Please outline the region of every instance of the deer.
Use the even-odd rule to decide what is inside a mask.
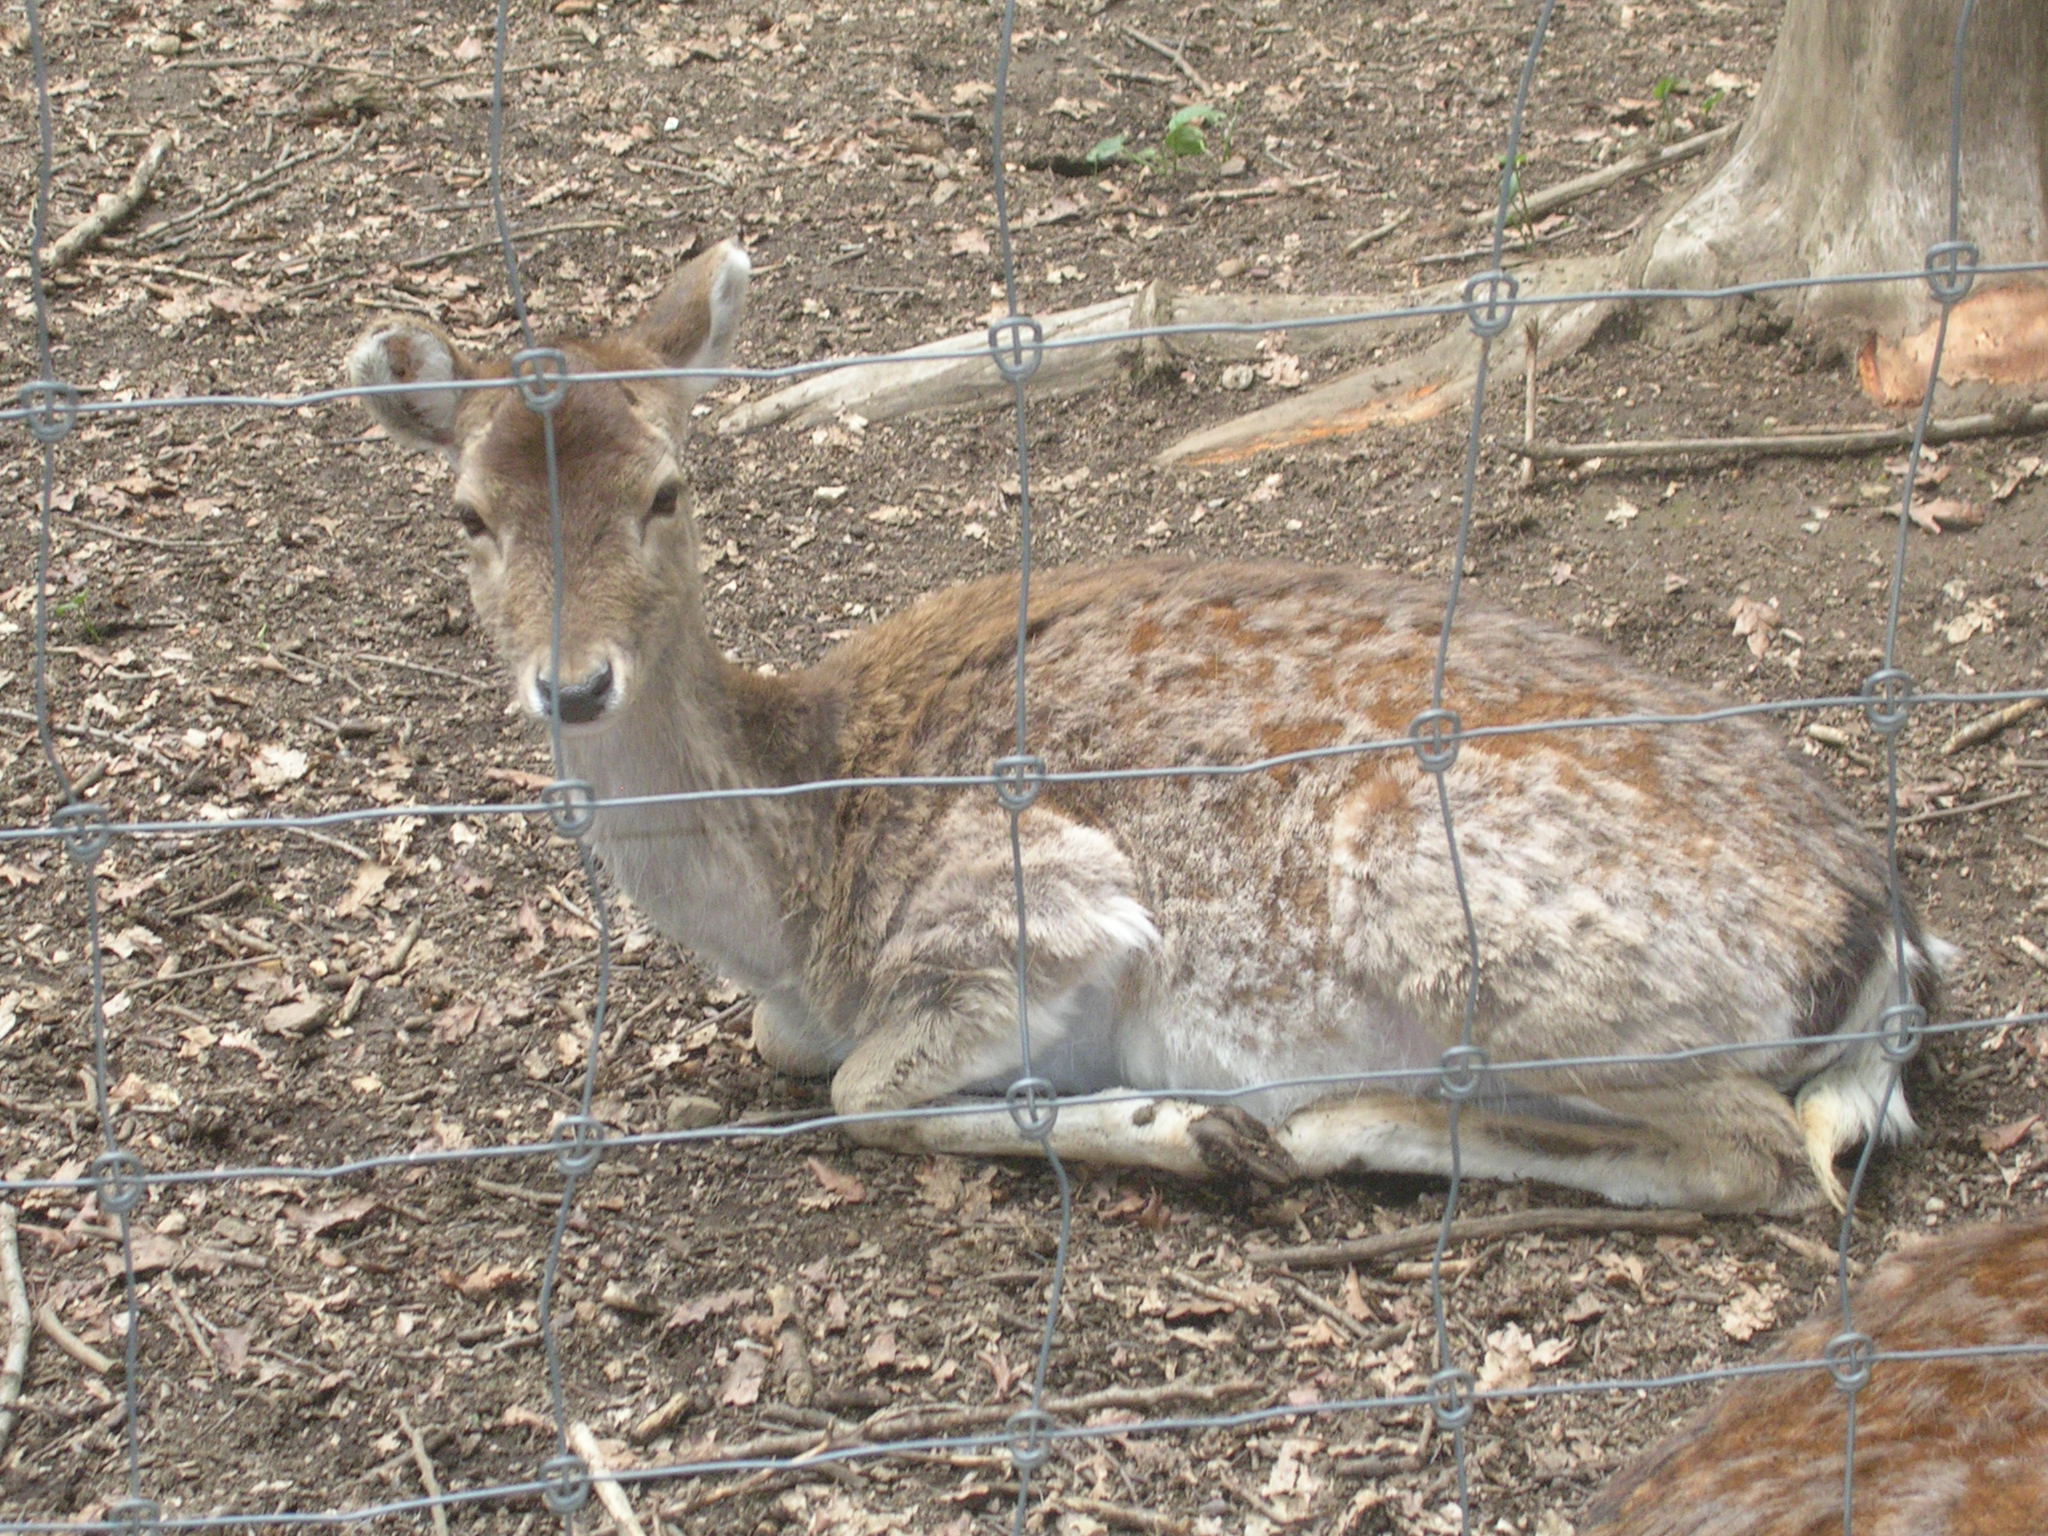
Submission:
[[[1947,950],[1892,893],[1886,857],[1826,785],[1753,718],[1540,730],[1546,721],[1714,714],[1711,695],[1651,675],[1595,642],[1474,602],[1458,610],[1441,672],[1456,758],[1440,774],[1404,741],[1433,700],[1443,592],[1373,569],[1146,558],[1033,573],[1023,621],[1030,753],[1047,767],[1003,804],[991,765],[1015,750],[1019,580],[1012,574],[935,591],[793,671],[770,675],[725,657],[710,632],[695,517],[684,488],[693,404],[731,354],[752,266],[730,239],[696,255],[630,324],[596,337],[559,339],[567,385],[545,417],[508,387],[478,387],[511,368],[408,316],[374,325],[347,355],[347,378],[391,439],[447,458],[473,602],[527,716],[558,731],[561,768],[594,796],[588,837],[609,877],[653,926],[754,997],[752,1043],[774,1070],[830,1080],[830,1106],[857,1143],[922,1154],[1035,1155],[1269,1184],[1347,1170],[1543,1181],[1629,1204],[1786,1212],[1844,1198],[1836,1159],[1869,1140],[1904,1141],[1916,1128],[1883,1034],[1896,1009],[1933,1006]],[[548,436],[559,509],[559,634]],[[873,782],[974,779],[954,789]]]
[[[1579,1536],[1758,1536],[1762,1533],[1820,1533],[1847,1530],[1844,1502],[1853,1486],[1853,1529],[1861,1536],[2038,1536],[2048,1522],[2048,1274],[2048,1217],[2038,1213],[1959,1229],[1907,1245],[1878,1263],[1853,1294],[1847,1315],[1832,1305],[1792,1330],[1763,1359],[1764,1370],[1738,1380],[1664,1439],[1619,1470],[1579,1518]],[[1868,1370],[1854,1395],[1854,1484],[1844,1478],[1851,1409],[1837,1371],[1851,1378]],[[1861,1356],[1832,1344],[1851,1327],[1866,1340]]]

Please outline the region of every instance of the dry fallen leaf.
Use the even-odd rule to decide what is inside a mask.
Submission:
[[[2038,1112],[2000,1126],[1981,1131],[1978,1136],[1979,1144],[1986,1153],[1996,1156],[2009,1151],[2026,1138],[2036,1125],[2041,1124],[2042,1116]]]
[[[1983,525],[1986,516],[1981,505],[1952,498],[1914,500],[1908,510],[1914,523],[1932,535],[1946,531],[1974,529]]]
[[[249,764],[250,779],[259,789],[274,790],[285,784],[304,777],[308,771],[309,761],[306,752],[278,745],[269,745],[262,748]]]
[[[447,1268],[440,1270],[440,1279],[465,1296],[473,1298],[487,1296],[519,1284],[525,1279],[524,1271],[510,1266],[495,1266],[483,1264],[464,1275]]]
[[[1760,659],[1767,653],[1780,621],[1779,610],[1775,599],[1767,605],[1747,596],[1738,596],[1730,606],[1728,613],[1736,637],[1745,638],[1752,653]]]
[[[738,1348],[721,1384],[719,1400],[727,1406],[744,1407],[753,1405],[759,1398],[766,1370],[767,1355],[759,1348],[742,1346]]]
[[[1733,1298],[1720,1309],[1719,1320],[1723,1330],[1729,1337],[1745,1342],[1775,1325],[1777,1315],[1773,1299],[1754,1285],[1743,1285]]]
[[[814,1156],[807,1159],[807,1165],[826,1193],[823,1197],[811,1197],[803,1202],[807,1207],[816,1208],[839,1204],[859,1204],[867,1200],[867,1191],[864,1184],[856,1177],[836,1169],[822,1159]]]

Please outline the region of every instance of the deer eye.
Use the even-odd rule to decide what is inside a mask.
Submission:
[[[658,489],[652,497],[644,517],[645,522],[676,516],[680,502],[680,492],[677,483],[669,482]]]
[[[467,503],[458,502],[454,508],[455,517],[466,535],[471,538],[484,537],[488,531],[486,523],[475,507]]]

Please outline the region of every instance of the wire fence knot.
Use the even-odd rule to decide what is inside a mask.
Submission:
[[[1008,811],[1019,812],[1027,808],[1035,801],[1043,787],[1047,768],[1042,758],[1030,754],[1000,758],[991,766],[998,802]]]
[[[542,415],[550,413],[565,395],[569,383],[570,369],[566,353],[556,347],[530,347],[515,353],[510,360],[510,369],[520,397],[529,408]]]
[[[1513,321],[1520,284],[1512,274],[1496,269],[1475,276],[1467,281],[1462,292],[1469,322],[1474,332],[1483,339],[1490,339],[1504,333]]]
[[[1940,241],[1929,247],[1925,260],[1924,274],[1933,298],[1943,306],[1951,306],[1967,296],[1973,285],[1981,253],[1974,242],[1965,240]]]
[[[1894,736],[1904,727],[1913,706],[1915,686],[1912,676],[1900,668],[1886,668],[1873,674],[1865,680],[1861,690],[1866,715],[1874,729],[1882,736]]]
[[[156,1501],[144,1499],[129,1499],[113,1505],[107,1510],[107,1524],[113,1532],[138,1533],[158,1530],[161,1526],[162,1517],[161,1506]]]
[[[558,1145],[555,1159],[558,1170],[568,1177],[579,1177],[592,1171],[602,1158],[607,1142],[607,1128],[600,1119],[586,1114],[563,1118],[556,1126]]]
[[[1027,1076],[1012,1082],[1005,1094],[1006,1107],[1019,1133],[1028,1139],[1042,1143],[1048,1140],[1058,1118],[1059,1100],[1056,1088],[1050,1080],[1037,1076]]]
[[[140,1204],[146,1191],[141,1162],[134,1153],[121,1149],[116,1149],[100,1156],[92,1166],[99,1202],[104,1211],[117,1215],[125,1215],[135,1210]]]
[[[1439,1061],[1439,1091],[1444,1099],[1454,1102],[1462,1102],[1472,1097],[1481,1085],[1489,1058],[1485,1049],[1474,1045],[1462,1044],[1445,1051]]]
[[[543,1500],[550,1511],[559,1515],[569,1514],[581,1508],[588,1500],[591,1490],[591,1480],[588,1465],[581,1457],[570,1452],[552,1457],[540,1467],[539,1476]]]
[[[541,800],[546,807],[555,830],[562,836],[573,839],[581,839],[594,823],[596,809],[594,788],[587,780],[572,779],[553,782],[542,791]]]
[[[53,827],[72,858],[82,867],[90,868],[110,844],[112,837],[110,813],[104,805],[83,801],[76,801],[57,809],[52,819]]]
[[[1926,1010],[1916,1003],[1901,1003],[1889,1007],[1881,1014],[1878,1024],[1878,1045],[1886,1060],[1902,1065],[1913,1058],[1919,1051],[1928,1022]]]
[[[1057,1423],[1051,1414],[1040,1408],[1028,1408],[1013,1415],[1006,1421],[1005,1430],[1008,1451],[1019,1474],[1034,1471],[1050,1460],[1051,1437]]]
[[[1012,315],[991,325],[988,332],[988,343],[994,365],[1004,379],[1014,384],[1029,380],[1039,368],[1043,355],[1043,326],[1033,317]]]
[[[1846,1331],[1831,1338],[1824,1348],[1822,1356],[1837,1386],[1846,1392],[1855,1393],[1869,1382],[1877,1347],[1868,1335],[1854,1331]]]
[[[66,436],[76,424],[79,398],[77,388],[69,383],[45,379],[28,382],[19,389],[18,397],[30,433],[39,443],[52,444]]]
[[[1432,708],[1417,715],[1411,723],[1409,732],[1419,763],[1426,772],[1441,775],[1455,763],[1460,747],[1461,720],[1456,712],[1445,708]]]
[[[1438,1371],[1429,1380],[1429,1401],[1438,1428],[1447,1431],[1460,1429],[1470,1421],[1476,1409],[1476,1378],[1470,1370],[1453,1367]]]

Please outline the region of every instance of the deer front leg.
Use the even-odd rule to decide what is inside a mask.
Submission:
[[[854,1048],[832,1079],[833,1108],[856,1119],[848,1132],[866,1144],[907,1151],[969,1155],[1035,1155],[1163,1170],[1193,1177],[1240,1175],[1277,1183],[1293,1178],[1293,1164],[1260,1122],[1230,1105],[1206,1105],[1125,1086],[1117,1039],[1120,1022],[1131,1009],[1143,1007],[1160,939],[1121,851],[1108,835],[1039,807],[1025,817],[1021,833],[1029,960],[1027,987],[1030,1062],[1026,1063],[1018,1020],[1015,889],[1007,844],[1007,819],[991,809],[963,805],[942,821],[933,840],[940,853],[920,878],[879,954]],[[1030,1134],[1001,1096],[1011,1084],[1032,1075],[1050,1079],[1064,1094],[1045,1139]]]

